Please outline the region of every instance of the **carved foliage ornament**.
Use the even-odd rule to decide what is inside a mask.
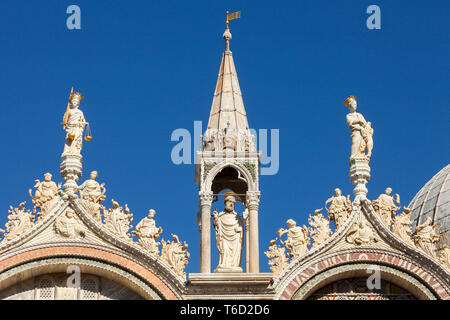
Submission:
[[[190,255],[188,251],[187,252],[188,245],[185,241],[183,245],[180,241],[177,235],[172,234],[173,241],[166,241],[162,240],[161,259],[165,263],[174,270],[176,274],[182,277],[187,276],[183,269],[187,266]]]
[[[125,240],[131,240],[129,231],[132,227],[131,223],[133,220],[133,215],[130,211],[127,205],[123,208],[116,202],[112,199],[113,207],[107,210],[108,211],[104,210],[104,222],[107,229],[119,237]]]
[[[8,220],[5,225],[7,231],[0,229],[4,236],[3,241],[10,241],[16,237],[21,235],[29,230],[33,227],[36,213],[35,208],[31,210],[25,210],[25,206],[26,202],[20,203],[18,207],[14,209],[11,205],[8,214]]]

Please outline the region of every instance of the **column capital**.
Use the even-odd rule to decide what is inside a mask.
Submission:
[[[211,206],[213,199],[213,192],[211,191],[202,191],[204,192],[199,192],[199,198],[200,206],[208,205]]]
[[[259,206],[260,198],[260,191],[247,191],[246,196],[246,203],[247,207],[251,207],[255,206],[257,207]]]

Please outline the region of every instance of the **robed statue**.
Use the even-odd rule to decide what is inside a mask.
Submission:
[[[242,272],[241,261],[243,242],[243,238],[244,226],[242,217],[238,213],[234,211],[234,207],[236,200],[236,196],[230,194],[225,196],[224,197],[225,210],[219,213],[218,214],[216,209],[213,214],[213,223],[216,233],[216,242],[219,253],[219,264],[215,271],[216,272]]]

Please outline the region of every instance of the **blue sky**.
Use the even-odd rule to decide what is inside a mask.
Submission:
[[[57,182],[62,182],[59,167],[65,134],[60,125],[71,85],[86,97],[80,106],[92,128],[94,139],[83,147],[83,182],[93,169],[99,172],[99,182],[105,182],[107,190],[106,206],[110,207],[112,198],[122,205],[127,203],[135,218],[134,225],[154,207],[157,223],[163,227],[166,240],[172,232],[188,243],[191,257],[187,272],[199,272],[199,236],[196,218],[198,207],[198,189],[194,181],[194,165],[173,165],[169,154],[176,143],[170,141],[171,131],[183,127],[193,132],[194,120],[207,122],[224,43],[221,37],[224,30],[225,11],[242,11],[242,18],[230,23],[233,38],[231,45],[250,126],[256,129],[280,129],[280,171],[274,176],[261,176],[260,235],[261,271],[269,271],[264,251],[288,218],[293,218],[299,224],[306,223],[308,214],[321,207],[337,186],[346,194],[353,194],[348,172],[350,133],[345,121],[347,111],[342,102],[349,95],[357,95],[359,111],[372,123],[375,133],[368,198],[375,199],[388,186],[401,195],[402,205],[407,205],[420,187],[449,162],[449,61],[450,52],[449,1],[373,1],[357,0],[335,1],[149,1],[19,1],[3,0],[0,4],[0,78],[1,108],[0,145],[3,182],[0,194],[0,224],[6,222],[8,207],[27,200],[27,207],[32,206],[27,192],[45,172],[51,172]],[[81,9],[81,30],[67,30],[66,25],[66,7],[76,3]],[[374,3],[381,8],[381,30],[368,30],[366,8]]]

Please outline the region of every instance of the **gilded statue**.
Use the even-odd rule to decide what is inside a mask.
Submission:
[[[156,223],[154,219],[155,211],[154,209],[149,209],[148,216],[143,218],[137,225],[135,229],[137,229],[131,233],[138,238],[139,245],[141,246],[150,253],[159,256],[159,251],[158,246],[161,244],[155,240],[159,238],[163,231],[161,227],[156,228]]]
[[[380,217],[384,224],[389,228],[392,224],[392,220],[395,215],[397,210],[400,209],[400,197],[397,193],[391,197],[392,189],[388,187],[385,191],[385,193],[380,195],[377,199],[373,201],[373,206],[375,211]],[[394,201],[399,205],[399,207],[395,205]]]
[[[329,224],[329,219],[325,218],[321,212],[322,208],[315,211],[313,216],[309,215],[308,222],[312,228],[311,231],[311,237],[313,240],[312,249],[318,246],[327,240],[332,234]]]
[[[342,196],[342,192],[338,187],[334,191],[334,195],[325,202],[325,207],[330,217],[330,220],[335,222],[334,223],[337,231],[345,222],[348,218],[350,213],[352,210],[352,205],[350,199],[350,194],[346,197]],[[331,202],[329,207],[326,205]]]
[[[289,254],[291,261],[301,256],[307,252],[310,244],[310,236],[309,238],[310,229],[305,226],[302,227],[296,226],[296,221],[289,219],[286,223],[289,228],[287,230],[280,228],[277,233],[280,239],[280,242],[289,250]],[[284,241],[281,240],[281,236],[287,233],[287,239]]]
[[[44,181],[35,180],[35,184],[34,188],[36,188],[34,198],[32,194],[32,189],[29,189],[29,194],[36,209],[40,209],[40,212],[38,213],[39,219],[43,218],[49,213],[56,203],[58,199],[57,196],[60,188],[52,179],[52,174],[48,173],[44,173]]]
[[[70,92],[69,100],[66,112],[63,119],[63,128],[66,132],[66,137],[64,149],[63,154],[74,154],[79,155],[81,151],[82,147],[83,134],[86,126],[88,124],[85,119],[83,112],[79,108],[80,102],[85,98],[78,92],[73,94],[73,87],[71,94]],[[89,135],[85,137],[85,141],[89,141],[92,137]]]
[[[349,108],[350,112],[346,117],[347,123],[351,131],[351,136],[352,140],[351,151],[350,159],[355,158],[365,158],[369,160],[372,154],[373,144],[373,134],[374,130],[371,126],[371,122],[367,122],[364,118],[362,114],[356,112],[357,106],[357,99],[353,96],[349,96],[343,103]]]
[[[416,226],[416,233],[413,237],[415,246],[431,256],[436,257],[436,243],[440,240],[440,235],[436,231],[437,223],[432,224],[432,220],[430,216],[428,216],[423,224]]]
[[[394,218],[393,223],[392,232],[405,242],[410,245],[414,245],[413,241],[412,240],[412,230],[411,228],[412,222],[410,219],[411,214],[411,210],[409,208],[405,207],[402,213],[398,215]]]
[[[219,213],[218,214],[216,209],[213,214],[213,223],[216,233],[216,242],[219,253],[219,263],[216,272],[242,272],[241,261],[243,241],[244,225],[243,220],[238,213],[234,211],[234,207],[236,200],[236,195],[232,194],[224,195],[225,210]]]

